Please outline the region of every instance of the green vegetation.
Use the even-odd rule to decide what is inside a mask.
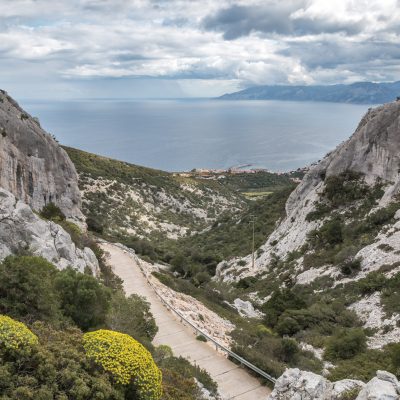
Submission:
[[[393,357],[394,354],[399,351],[399,343],[386,345],[382,350],[369,349],[354,356],[353,358],[340,361],[336,364],[336,368],[332,369],[328,378],[333,381],[344,379],[358,379],[366,382],[373,378],[378,370],[386,370],[400,377],[399,365]]]
[[[92,360],[104,370],[110,373],[116,383],[126,387],[128,392],[133,394],[140,400],[159,400],[162,394],[162,379],[161,372],[156,365],[149,351],[145,349],[142,345],[130,336],[122,333],[108,330],[99,330],[84,334],[83,339],[83,344],[87,357]]]
[[[371,188],[361,182],[351,180],[349,186],[343,182],[343,176],[339,181],[341,185],[349,188],[341,195],[334,195],[334,189],[329,190],[328,200],[334,202],[329,209],[329,217],[320,228],[309,233],[307,244],[302,249],[304,256],[304,265],[311,267],[317,267],[328,264],[338,265],[344,275],[350,275],[358,271],[360,267],[359,260],[353,259],[360,249],[372,243],[377,234],[385,224],[393,223],[395,213],[400,207],[400,201],[393,202],[386,207],[370,213],[382,193],[382,185],[378,184]],[[337,207],[344,204],[348,207],[343,213]],[[318,217],[326,217],[325,214]],[[356,203],[351,203],[352,199]]]
[[[328,340],[325,353],[325,358],[330,360],[335,361],[339,359],[350,359],[359,354],[363,352],[367,349],[366,342],[366,336],[362,329],[348,329],[339,331]]]
[[[233,216],[227,214],[222,216],[215,221],[210,229],[202,233],[172,241],[159,242],[155,244],[143,240],[123,241],[125,245],[134,248],[138,254],[148,256],[151,260],[164,262],[172,265],[172,270],[191,281],[194,285],[199,286],[207,284],[215,273],[216,267],[222,260],[237,256],[243,256],[251,252],[252,244],[252,223],[254,219],[255,241],[256,248],[262,245],[273,230],[277,221],[284,216],[285,210],[284,206],[287,198],[293,189],[293,185],[283,190],[276,192],[265,198],[249,203],[245,210]]]
[[[216,180],[208,180],[150,169],[65,147],[68,154],[76,166],[80,178],[79,183],[81,189],[85,191],[83,202],[83,210],[88,219],[89,228],[94,232],[112,240],[120,241],[128,237],[132,241],[137,240],[139,236],[156,241],[165,240],[169,229],[169,235],[182,235],[186,230],[193,231],[200,231],[208,225],[208,218],[215,218],[230,206],[235,209],[239,209],[245,204],[245,200],[236,191]]]
[[[110,304],[110,308],[106,320],[107,325],[113,330],[130,335],[131,336],[138,339],[142,343],[148,343],[153,339],[157,332],[158,328],[150,311],[150,305],[145,299],[134,294],[127,298],[123,293],[118,292],[113,295]]]
[[[40,215],[44,218],[49,220],[53,220],[55,222],[60,222],[65,220],[65,216],[59,207],[54,204],[54,203],[51,202],[44,206],[40,213]]]
[[[132,165],[66,148],[80,175],[82,189],[87,189],[101,183],[106,190],[86,190],[84,208],[91,232],[123,243],[132,248],[145,259],[171,265],[171,272],[154,273],[158,279],[175,290],[194,296],[215,312],[235,323],[237,327],[232,334],[235,344],[233,350],[273,376],[279,376],[287,366],[293,366],[321,373],[322,363],[313,353],[302,350],[300,342],[325,350],[324,359],[333,361],[337,366],[331,373],[331,379],[335,380],[350,377],[365,380],[370,379],[377,369],[387,369],[399,374],[395,349],[372,350],[366,349],[366,335],[371,333],[361,329],[362,325],[356,314],[347,308],[352,302],[376,291],[381,291],[382,304],[387,315],[399,311],[400,297],[400,274],[387,279],[383,272],[392,268],[372,273],[361,280],[333,287],[333,278],[321,276],[308,285],[295,285],[294,276],[297,260],[302,256],[304,268],[316,268],[326,265],[334,265],[343,276],[352,277],[361,269],[361,260],[355,257],[361,248],[372,243],[377,234],[386,224],[394,222],[394,214],[400,207],[400,201],[372,212],[383,193],[383,184],[379,182],[372,187],[365,183],[362,175],[347,171],[337,176],[324,177],[325,187],[315,210],[307,216],[307,221],[322,221],[310,234],[304,247],[282,259],[273,255],[267,274],[242,279],[233,286],[211,281],[218,263],[232,257],[242,257],[251,253],[253,220],[254,224],[256,249],[263,244],[274,229],[278,220],[285,216],[285,202],[295,186],[289,176],[264,173],[250,174],[227,174],[223,177],[204,179],[199,176],[179,176]],[[168,383],[164,386],[166,399],[187,399],[176,381],[177,360],[161,349],[153,355]],[[257,292],[259,297],[272,296],[259,308],[266,315],[261,323],[241,318],[230,305],[235,298],[249,299],[252,292]],[[126,310],[114,321],[121,331],[135,335],[144,342],[150,340],[142,325],[137,332],[123,325],[124,315],[133,308],[118,305],[119,300],[113,294],[114,310]],[[166,236],[164,222],[186,230],[186,235]],[[185,375],[181,370],[180,381],[186,392],[195,394],[197,387],[186,380]],[[215,196],[226,198],[228,206],[224,207],[215,203]],[[206,218],[199,217],[194,208],[206,211]],[[155,226],[147,230],[143,215]],[[238,260],[238,270],[245,268],[246,262]],[[354,399],[355,393],[347,393],[345,399]],[[159,208],[157,212],[149,211],[156,203]],[[173,365],[176,370],[166,369],[166,365]],[[386,245],[381,251],[393,251]],[[146,320],[144,310],[140,318]],[[143,198],[148,204],[143,208]],[[136,201],[138,195],[142,200]]]
[[[211,390],[215,392],[215,384],[205,372],[186,361],[153,347],[151,341],[157,331],[154,319],[150,312],[148,303],[138,296],[125,297],[111,279],[112,287],[108,287],[90,275],[80,273],[70,268],[60,271],[44,259],[30,256],[11,256],[0,263],[0,313],[9,315],[0,315],[0,391],[4,400],[53,399],[70,399],[84,400],[88,399],[143,400],[160,398],[158,367],[162,369],[164,375],[162,400],[176,399],[170,395],[173,385],[183,388],[186,397],[175,397],[184,400],[200,400],[200,393],[193,377],[195,377]],[[121,335],[132,340],[138,351],[129,351],[129,358],[137,354],[142,363],[141,353],[153,354],[158,366],[153,368],[158,378],[158,383],[153,385],[149,375],[150,368],[146,365],[144,374],[134,368],[129,370],[134,376],[134,384],[121,385],[112,373],[96,362],[92,362],[93,354],[86,354],[84,347],[85,340],[81,330],[91,331],[98,328],[118,330],[122,333],[112,332],[112,337]],[[111,340],[110,346],[118,347],[118,341]],[[147,350],[133,339],[140,340]],[[140,374],[143,385],[136,379]],[[110,363],[115,362],[110,352]],[[14,321],[9,316],[26,324]],[[193,388],[186,393],[188,387]]]

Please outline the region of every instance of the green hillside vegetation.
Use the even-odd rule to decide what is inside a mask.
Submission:
[[[148,386],[137,387],[136,378],[119,384],[114,375],[99,364],[91,362],[84,345],[83,332],[92,331],[100,328],[128,334],[147,347],[163,375],[164,400],[180,399],[185,400],[198,400],[202,398],[194,381],[195,377],[214,393],[216,389],[215,384],[206,373],[182,359],[174,357],[170,351],[154,347],[151,342],[158,329],[149,310],[149,303],[134,294],[127,299],[119,289],[107,287],[91,275],[83,274],[69,268],[60,272],[50,263],[40,257],[24,256],[9,256],[0,265],[0,313],[22,322],[31,330],[37,339],[28,351],[22,351],[23,346],[10,347],[13,335],[17,338],[22,336],[10,328],[6,331],[0,317],[0,384],[1,398],[6,400],[44,399],[72,399],[76,400],[99,399],[118,399],[142,400],[159,399],[158,391],[148,390]],[[180,396],[171,397],[171,387],[176,384],[180,387]]]
[[[87,216],[89,228],[98,233],[110,238],[118,238],[128,236],[163,240],[169,227],[171,232],[181,236],[192,231],[199,231],[208,226],[210,219],[215,219],[222,211],[230,209],[240,209],[244,204],[244,199],[230,188],[217,181],[193,178],[142,167],[66,147],[65,148],[75,165],[80,177],[79,186],[84,193],[83,198],[83,212]]]

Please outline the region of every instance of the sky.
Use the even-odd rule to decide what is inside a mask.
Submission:
[[[139,0],[0,0],[0,88],[19,98],[34,99],[211,97],[253,86],[265,84],[318,84],[351,83],[357,81],[389,81],[400,80],[400,0]]]

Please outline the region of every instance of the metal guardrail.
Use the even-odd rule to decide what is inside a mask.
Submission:
[[[204,336],[207,340],[211,342],[216,346],[216,350],[220,350],[227,354],[238,361],[242,364],[262,377],[268,380],[273,383],[275,383],[276,379],[256,366],[251,363],[245,359],[219,343],[213,338],[199,328],[185,317],[177,310],[168,303],[158,291],[149,278],[149,274],[142,266],[140,261],[138,257],[134,254],[140,269],[142,273],[146,279],[148,283],[152,288],[155,293],[161,301],[169,310],[177,315],[181,320],[181,322],[184,321],[195,330],[196,333]],[[120,247],[132,254],[133,252],[129,249],[124,246]]]

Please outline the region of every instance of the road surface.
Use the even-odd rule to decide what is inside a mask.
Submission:
[[[147,281],[133,257],[121,248],[109,243],[101,243],[102,249],[109,253],[108,261],[113,270],[123,281],[123,285],[127,295],[134,293],[145,297],[151,306],[151,311],[159,328],[158,332],[152,343],[156,345],[169,345],[176,356],[182,356],[206,370],[217,383],[223,400],[266,400],[271,391],[267,387],[260,385],[259,381],[250,375],[246,371],[230,361],[223,355],[215,350],[209,345],[196,339],[193,330],[181,323],[179,319],[163,305]]]

